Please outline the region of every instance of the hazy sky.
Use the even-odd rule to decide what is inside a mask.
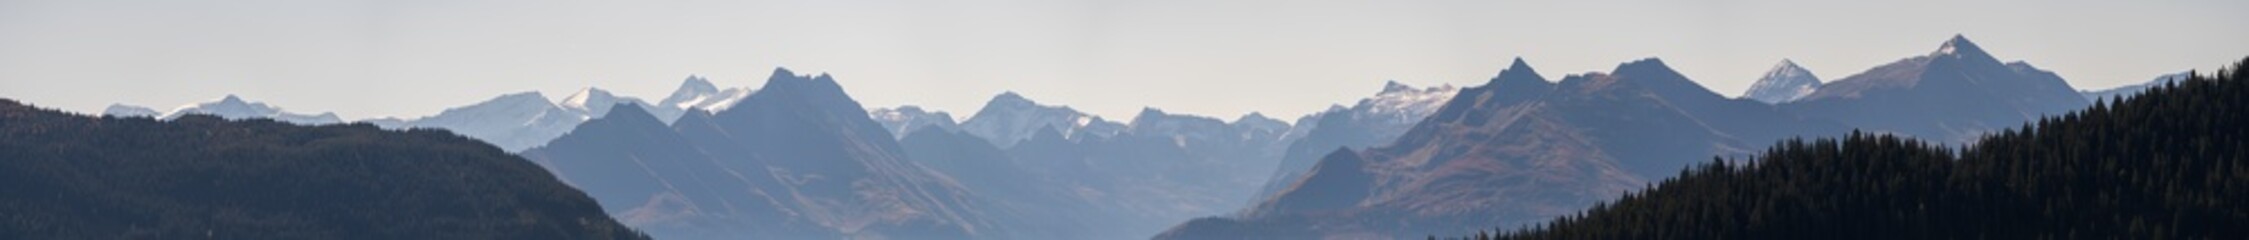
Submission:
[[[852,96],[870,107],[917,104],[968,116],[996,93],[1012,90],[1043,103],[1068,105],[1115,119],[1128,119],[1143,106],[1230,119],[1253,110],[1287,119],[1375,93],[1386,79],[1418,85],[1481,85],[1517,55],[1550,76],[1609,70],[1621,62],[1655,56],[1721,94],[1736,95],[1781,58],[1790,58],[1831,81],[1876,65],[1929,52],[1955,33],[1963,33],[2003,60],[2024,60],[2062,75],[2078,88],[2107,88],[2187,69],[2212,69],[2249,55],[2249,0],[2178,1],[1411,1],[1017,0],[639,1],[288,0],[196,1],[0,0],[0,97],[90,113],[117,102],[166,109],[233,93],[300,112],[334,111],[349,119],[385,116],[421,116],[512,92],[539,91],[557,100],[590,85],[645,99],[662,99],[689,74],[703,75],[723,86],[758,86],[775,66],[834,74]]]

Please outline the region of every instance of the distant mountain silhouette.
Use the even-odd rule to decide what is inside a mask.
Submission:
[[[447,109],[433,116],[414,119],[386,119],[368,122],[388,128],[432,128],[443,129],[489,142],[505,150],[513,152],[544,144],[568,131],[589,118],[582,113],[566,110],[538,92],[523,92],[504,95],[471,105]]]
[[[318,125],[342,123],[342,119],[333,113],[323,113],[315,115],[287,112],[278,107],[273,106],[260,102],[252,102],[235,95],[230,94],[218,100],[182,106],[172,110],[160,118],[168,120],[194,114],[211,115],[233,120],[262,118],[303,125]]]
[[[1728,99],[1694,83],[1656,59],[1624,63],[1612,72],[1573,75],[1551,84],[1519,61],[1484,86],[1462,90],[1439,111],[1390,144],[1359,151],[1333,152],[1284,190],[1239,215],[1193,220],[1158,236],[1163,239],[1286,238],[1417,238],[1424,235],[1459,235],[1496,226],[1518,226],[1541,221],[1615,197],[1650,180],[1668,178],[1696,161],[1678,156],[1747,157],[1751,146],[1799,137],[1835,136],[1852,128],[1929,137],[1951,144],[2043,116],[2086,106],[2082,98],[2057,76],[2024,63],[2001,63],[1966,38],[1955,36],[1929,55],[1907,59],[1822,85],[1805,97],[1775,106],[1748,99]]]
[[[719,113],[689,112],[668,127],[649,112],[629,103],[610,108],[609,115],[588,123],[545,146],[525,151],[525,156],[553,168],[563,178],[586,189],[623,220],[666,239],[811,238],[911,238],[950,239],[1005,236],[1010,233],[983,213],[988,206],[951,178],[907,159],[905,150],[828,76],[801,76],[779,68],[760,90]]]
[[[1013,92],[1005,92],[994,97],[981,109],[960,124],[963,131],[988,140],[1001,148],[1011,147],[1018,142],[1030,138],[1031,134],[1048,129],[1060,131],[1065,136],[1074,136],[1080,134],[1102,137],[1111,136],[1122,130],[1124,124],[1113,122],[1063,106],[1042,105]]]
[[[658,104],[650,104],[636,98],[616,96],[608,91],[597,88],[586,88],[558,103],[535,91],[507,94],[474,104],[447,109],[435,115],[411,119],[387,118],[364,121],[388,128],[432,128],[443,129],[489,142],[511,152],[517,152],[547,143],[591,119],[604,116],[616,104],[630,104],[648,112],[667,124],[689,111],[710,111],[724,108],[753,92],[747,88],[733,88],[721,90],[702,77],[689,76],[678,90]]]
[[[477,141],[435,130],[387,131],[368,124],[301,126],[266,119],[228,120],[208,115],[188,114],[164,122],[144,117],[89,117],[36,108],[0,98],[0,220],[0,238],[19,239],[648,239],[609,218],[587,195],[566,185],[534,164]],[[205,111],[229,113],[255,106],[231,97],[217,104],[203,105]]]
[[[2176,82],[2191,77],[2191,72],[2179,72],[2181,73],[2166,74],[2142,83],[2128,85],[2102,90],[2081,91],[2081,94],[2085,96],[2087,101],[2112,101],[2120,97],[2130,97],[2138,94],[2152,87],[2175,83]]]
[[[1658,60],[1650,59],[1619,65],[1614,74],[1594,73],[1565,77],[1560,83],[1551,83],[1519,60],[1484,86],[1461,90],[1447,105],[1389,145],[1361,151],[1337,151],[1322,159],[1308,174],[1239,217],[1197,220],[1177,227],[1159,237],[1170,239],[1215,239],[1272,235],[1287,238],[1410,236],[1417,234],[1470,232],[1497,223],[1523,223],[1563,214],[1632,189],[1647,179],[1667,176],[1690,162],[1665,159],[1675,154],[1702,155],[1743,155],[1742,138],[1773,139],[1817,124],[1800,121],[1767,105],[1746,100],[1726,99],[1684,78]]]

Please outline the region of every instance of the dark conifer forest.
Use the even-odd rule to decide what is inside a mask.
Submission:
[[[1788,140],[1747,161],[1712,160],[1643,191],[1540,226],[1505,226],[1493,232],[1463,238],[1480,239],[2249,239],[2249,156],[2249,102],[2249,83],[2238,79],[2249,72],[2249,59],[2224,70],[2153,88],[2139,96],[2108,99],[2075,113],[2047,117],[2021,127],[1991,134],[1968,146],[1937,146],[1922,141],[1887,135],[1855,133],[1840,139]]]
[[[199,114],[165,122],[149,118],[90,117],[24,105],[0,98],[0,239],[646,239],[643,235],[612,220],[585,194],[564,184],[537,165],[478,141],[437,130],[384,131],[365,124],[307,127],[266,120],[231,121]]]

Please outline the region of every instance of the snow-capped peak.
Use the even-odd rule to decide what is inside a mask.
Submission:
[[[1374,96],[1360,100],[1354,109],[1364,109],[1375,115],[1388,115],[1395,117],[1425,116],[1435,111],[1446,101],[1458,93],[1458,88],[1448,84],[1418,89],[1395,81],[1385,83],[1385,89]]]
[[[740,87],[720,89],[703,77],[695,76],[689,76],[678,89],[657,104],[668,110],[650,109],[655,112],[664,113],[671,111],[682,111],[690,109],[698,109],[715,112],[728,107],[751,94],[752,90],[745,87]]]
[[[1767,103],[1779,103],[1791,101],[1809,95],[1822,84],[1820,80],[1810,72],[1788,59],[1783,59],[1747,90],[1741,97]]]
[[[1969,40],[1962,34],[1957,34],[1946,42],[1932,55],[1953,55],[1964,56],[1989,55],[1974,43]]]
[[[127,117],[157,117],[163,114],[153,109],[145,107],[121,104],[112,104],[105,109],[102,116]]]
[[[316,115],[301,114],[285,112],[280,108],[271,106],[263,103],[247,101],[236,95],[229,94],[224,97],[214,101],[181,106],[164,115],[163,119],[174,119],[189,114],[202,114],[213,115],[228,119],[239,119],[266,118],[284,122],[299,124],[325,124],[342,123],[341,118],[332,113],[324,113]]]
[[[563,100],[559,105],[567,108],[582,109],[588,109],[596,107],[602,103],[614,102],[615,96],[611,93],[602,89],[592,87],[588,87],[570,95]]]
[[[692,98],[704,96],[717,93],[719,91],[717,87],[706,79],[692,75],[687,77],[677,89],[668,97],[662,100],[662,102],[669,103],[686,101]]]
[[[1124,129],[1123,124],[1108,122],[1097,117],[1063,106],[1042,105],[1014,92],[1010,91],[994,96],[986,105],[960,124],[963,131],[993,142],[996,146],[1007,147],[1026,139],[1043,129],[1055,129],[1065,136],[1078,136],[1082,133],[1090,133],[1096,136],[1109,136]]]
[[[929,111],[915,105],[906,105],[895,108],[879,108],[868,111],[871,118],[882,125],[896,138],[903,138],[912,133],[921,129],[932,128],[954,131],[960,128],[949,113],[941,111]]]

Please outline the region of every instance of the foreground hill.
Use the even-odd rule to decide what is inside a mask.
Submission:
[[[367,124],[306,127],[266,119],[232,121],[209,115],[190,114],[166,122],[150,118],[90,117],[37,108],[0,98],[0,239],[647,239],[611,219],[586,195],[564,184],[536,165],[480,142],[441,131],[385,131]]]
[[[2157,87],[2125,101],[2096,104],[2087,110],[2041,119],[2036,125],[1994,134],[1958,151],[1899,137],[1855,134],[1840,140],[1790,141],[1773,148],[1745,166],[1713,162],[1697,167],[1655,188],[1540,227],[1501,235],[1496,239],[1967,239],[2243,239],[2249,232],[2239,225],[2249,222],[2249,150],[2249,129],[2236,125],[2249,121],[2249,84],[2237,78],[2249,73],[2249,59],[2224,72]]]

